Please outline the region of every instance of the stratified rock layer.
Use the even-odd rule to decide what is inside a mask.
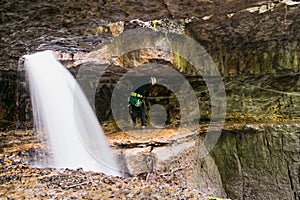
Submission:
[[[1,97],[0,112],[0,128],[5,130],[31,126],[30,103],[23,74],[17,71],[19,59],[22,55],[48,49],[60,52],[59,58],[75,76],[80,68],[73,63],[83,59],[86,53],[98,47],[104,55],[101,63],[111,65],[99,86],[95,98],[98,117],[103,124],[113,124],[106,121],[112,119],[110,105],[111,95],[117,80],[128,70],[145,63],[158,63],[173,66],[187,76],[197,95],[201,112],[200,116],[203,121],[210,121],[210,98],[202,76],[195,76],[190,64],[178,55],[164,55],[159,57],[155,52],[147,50],[130,52],[122,56],[113,64],[105,45],[124,31],[144,26],[153,30],[170,30],[186,34],[193,38],[207,50],[223,75],[227,98],[227,121],[246,123],[261,121],[268,122],[287,122],[283,125],[232,127],[224,130],[219,142],[215,147],[210,158],[196,160],[197,184],[202,188],[208,188],[209,179],[218,180],[217,169],[211,165],[216,164],[226,193],[233,199],[299,199],[299,129],[297,125],[300,116],[299,87],[300,56],[299,45],[300,39],[299,16],[300,12],[299,5],[290,6],[278,1],[258,1],[230,0],[221,2],[217,0],[208,1],[178,0],[140,2],[132,0],[116,1],[44,1],[40,2],[4,1],[1,6],[0,31],[1,40],[0,45],[0,93]],[[134,154],[151,158],[168,157],[169,147],[164,151],[163,146],[152,149],[148,146],[140,152],[141,148],[127,150],[127,157],[133,164],[141,159],[134,160]],[[152,103],[168,105],[169,121],[172,126],[177,126],[179,107],[175,97],[165,100],[151,99]],[[22,177],[15,175],[8,177],[2,176],[5,186],[5,195],[15,184],[22,183]],[[38,197],[64,197],[72,194],[62,192],[62,187],[47,194],[37,194]],[[140,165],[141,169],[127,166],[132,172],[142,173],[146,168],[152,170],[153,165]],[[2,151],[9,137],[5,135],[0,142]],[[10,164],[11,158],[1,159],[2,167]],[[156,94],[170,95],[171,94],[157,87]],[[27,170],[27,166],[19,165],[15,169],[23,172]],[[165,161],[160,160],[158,166],[164,168]],[[20,190],[16,189],[16,193],[28,191],[26,187]],[[181,162],[185,161],[187,152],[180,154],[184,157]],[[54,187],[58,180],[53,176]],[[63,187],[74,187],[67,183]],[[126,191],[124,195],[133,195]],[[45,173],[38,169],[39,173]]]
[[[300,68],[299,59],[299,5],[290,6],[276,1],[226,1],[221,3],[217,1],[148,1],[144,3],[133,1],[105,1],[71,2],[45,1],[39,3],[13,2],[5,2],[2,7],[1,28],[2,39],[1,46],[1,90],[0,119],[3,129],[8,127],[12,129],[27,120],[25,110],[27,102],[18,102],[18,108],[16,108],[17,95],[22,96],[18,90],[19,75],[17,71],[18,61],[22,55],[48,49],[59,51],[69,56],[59,58],[68,66],[72,66],[72,62],[83,58],[83,54],[77,52],[86,52],[102,46],[126,30],[142,26],[158,30],[170,30],[185,33],[193,38],[208,51],[224,77],[237,76],[241,77],[251,75],[267,75],[282,76],[289,75],[297,77]],[[130,67],[147,62],[155,62],[174,65],[182,72],[194,73],[189,64],[181,58],[175,55],[158,57],[155,53],[143,50],[129,53],[119,58],[118,66]],[[226,110],[230,119],[239,121],[265,118],[263,113],[250,111],[256,107],[265,112],[263,107],[270,106],[257,104],[251,98],[246,100],[245,105],[249,104],[252,108],[236,108]],[[299,118],[291,110],[298,109],[297,106],[291,107],[285,103],[289,101],[284,96],[279,107],[289,107],[290,111],[277,111],[283,113],[289,112],[293,115],[285,114],[273,117],[276,113],[268,108],[267,115],[271,114],[271,119]],[[289,92],[298,92],[299,81],[294,81],[293,88],[288,81],[283,83],[281,92],[285,92],[286,88],[290,88]],[[233,105],[249,93],[248,89],[241,95],[232,97],[228,94],[228,102]],[[101,120],[111,119],[107,105],[99,111]],[[230,91],[238,91],[245,86],[233,84],[228,86]],[[108,84],[105,91],[98,92],[110,94],[114,86]],[[256,85],[265,86],[263,79],[259,79]],[[107,54],[106,59],[110,59],[110,55],[104,48],[101,52]],[[298,105],[292,94],[291,99],[293,105]],[[272,95],[270,91],[262,90],[262,94],[268,92]],[[139,61],[132,66],[132,60]],[[205,119],[210,115],[203,113]],[[261,92],[255,92],[258,96]],[[278,96],[277,92],[272,96]],[[254,112],[256,116],[250,116]],[[172,16],[173,20],[167,19]],[[204,111],[208,108],[206,104]]]
[[[299,199],[300,195],[299,175],[300,163],[300,148],[299,144],[300,140],[299,129],[299,124],[292,124],[285,123],[281,124],[258,124],[241,126],[233,128],[225,129],[218,142],[211,154],[215,161],[221,175],[224,188],[230,198],[235,199]]]

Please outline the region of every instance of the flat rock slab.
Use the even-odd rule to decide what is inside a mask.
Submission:
[[[140,146],[138,147],[155,146],[161,146],[184,140],[195,137],[198,134],[196,130],[190,130],[186,128],[180,128],[178,129],[148,129],[134,130],[126,132],[120,132],[107,135],[108,142],[109,142],[112,147],[121,147],[119,148],[126,147],[135,147]]]

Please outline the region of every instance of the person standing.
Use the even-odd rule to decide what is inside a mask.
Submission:
[[[129,102],[131,118],[133,122],[133,127],[135,128],[136,126],[136,122],[138,116],[141,120],[141,127],[144,128],[146,127],[146,116],[145,105],[144,101],[146,97],[148,97],[152,90],[152,88],[156,83],[156,79],[155,77],[151,77],[150,79],[150,83],[148,84],[146,84],[138,88],[133,92],[131,94]]]

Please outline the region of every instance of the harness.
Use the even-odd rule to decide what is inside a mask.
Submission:
[[[144,96],[135,92],[132,92],[131,94],[130,101],[131,105],[133,105],[137,107],[138,107],[142,106],[143,102],[142,99],[143,97]]]
[[[133,92],[132,91],[131,96],[139,98],[143,98],[143,95],[139,94],[135,92]]]

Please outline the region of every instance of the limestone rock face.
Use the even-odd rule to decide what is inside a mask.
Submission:
[[[1,86],[0,94],[1,98],[0,107],[0,130],[7,128],[5,127],[10,127],[14,128],[14,121],[16,120],[15,115],[16,117],[16,97],[15,90],[17,85],[16,80],[16,73],[13,71],[8,71],[4,73],[0,73],[1,78],[0,79],[0,88]]]
[[[58,58],[76,77],[86,61],[96,61],[95,65],[109,65],[105,74],[101,77],[97,77],[99,72],[90,70],[82,80],[90,80],[95,77],[100,80],[94,97],[96,114],[102,124],[113,119],[111,108],[111,96],[118,79],[129,70],[148,63],[168,65],[183,73],[195,91],[201,112],[200,117],[202,121],[209,122],[211,113],[211,101],[206,84],[201,75],[195,73],[190,63],[181,57],[170,53],[166,43],[160,42],[160,50],[143,49],[129,52],[115,59],[107,44],[127,30],[138,28],[151,29],[158,32],[169,30],[180,34],[184,33],[202,45],[213,59],[223,77],[226,91],[227,111],[226,122],[252,123],[257,122],[286,122],[278,125],[234,127],[225,129],[218,143],[209,157],[202,159],[197,157],[196,150],[199,146],[198,136],[175,138],[162,142],[158,140],[153,142],[130,139],[131,144],[116,140],[116,144],[127,147],[115,150],[123,162],[124,168],[132,174],[141,174],[159,170],[167,175],[173,171],[184,184],[193,183],[223,197],[224,191],[233,199],[299,199],[299,128],[297,124],[300,118],[299,89],[300,53],[299,49],[300,39],[300,5],[288,5],[281,1],[207,0],[190,0],[140,1],[130,0],[118,1],[112,0],[104,1],[53,1],[45,0],[40,2],[6,1],[1,5],[0,80],[0,129],[13,129],[23,123],[23,127],[31,128],[30,101],[25,80],[18,70],[18,61],[22,55],[48,49],[56,51]],[[167,107],[169,123],[176,128],[178,124],[180,107],[176,98],[164,99],[151,99],[152,104],[161,104]],[[156,88],[155,94],[174,97],[172,93],[164,88]],[[186,163],[193,163],[186,168]]]
[[[18,60],[22,55],[46,49],[50,49],[60,52],[59,58],[67,67],[78,66],[79,61],[85,58],[85,53],[99,48],[94,54],[102,55],[102,64],[111,64],[111,54],[104,44],[108,43],[126,30],[142,27],[158,30],[170,30],[186,34],[194,39],[208,51],[224,77],[252,75],[279,75],[294,74],[298,72],[300,67],[299,60],[299,5],[290,5],[277,1],[244,1],[240,0],[224,1],[197,1],[187,0],[179,2],[175,0],[165,1],[149,1],[145,3],[130,1],[80,1],[71,3],[58,1],[45,2],[28,4],[24,2],[20,3],[12,2],[3,4],[2,29],[4,34],[0,56],[1,79],[3,83],[1,87],[1,122],[6,127],[13,127],[18,117],[21,121],[25,121],[25,114],[20,114],[21,118],[17,116],[14,104],[17,98],[18,91],[17,84],[19,77],[17,70]],[[171,55],[163,51],[152,51],[148,49],[138,50],[119,57],[114,63],[117,67],[131,68],[145,63],[154,62],[172,65],[188,75],[196,75],[187,61],[175,55]],[[230,118],[252,119],[249,106],[244,114],[244,109],[238,110],[234,108],[239,114],[229,114]],[[101,120],[106,120],[110,118],[109,110],[101,108]],[[21,113],[27,106],[24,102],[20,102]],[[109,90],[113,88],[112,84],[104,86]],[[205,118],[209,117],[209,112],[201,114]],[[9,87],[11,92],[6,92],[6,83]],[[231,90],[240,90],[233,86],[229,86]],[[205,103],[203,111],[210,107]],[[288,98],[278,101],[289,102]],[[165,43],[161,43],[160,47],[166,47]],[[276,118],[286,118],[285,114]],[[262,106],[253,104],[253,108]],[[288,92],[298,92],[294,89]],[[22,26],[17,22],[22,21]],[[254,102],[249,98],[248,102]],[[289,118],[295,118],[292,114]]]
[[[299,150],[299,126],[296,124],[278,124],[260,125],[256,124],[243,126],[235,129],[225,129],[217,144],[214,148],[211,154],[215,161],[221,175],[224,188],[230,198],[235,199],[299,199],[300,191],[299,178],[300,157]]]
[[[118,157],[125,174],[129,174],[137,176],[149,176],[150,178],[153,172],[157,176],[163,176],[177,181],[184,186],[194,188],[199,188],[208,194],[220,197],[227,197],[222,184],[220,174],[216,165],[210,155],[209,155],[204,158],[200,158],[198,154],[203,137],[199,137],[199,132],[190,130],[185,128],[177,129],[150,129],[146,130],[137,130],[108,135],[108,140],[114,149],[114,153]]]
[[[253,74],[283,74],[299,72],[299,30],[298,28],[299,10],[298,6],[294,7],[288,7],[282,4],[277,4],[266,12],[261,13],[258,11],[253,13],[250,9],[242,10],[232,13],[225,13],[222,15],[212,15],[208,20],[194,20],[186,25],[186,33],[194,38],[210,52],[214,59],[218,64],[221,71],[224,75]]]

